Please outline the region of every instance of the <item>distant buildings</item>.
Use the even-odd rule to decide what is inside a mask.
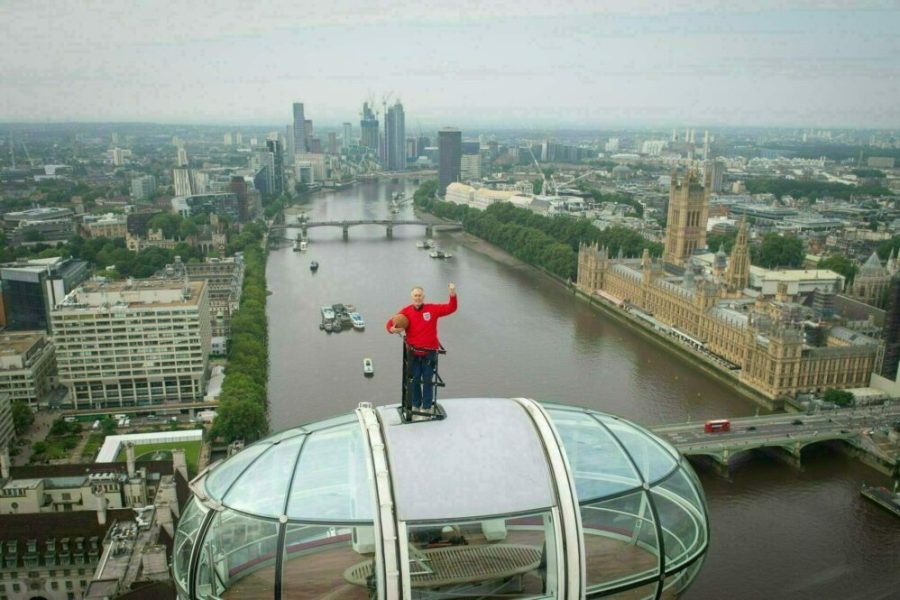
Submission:
[[[131,195],[135,200],[140,201],[148,200],[155,195],[157,188],[157,183],[156,178],[151,175],[146,175],[132,179],[131,186]]]
[[[180,167],[187,167],[189,164],[188,157],[185,148],[179,147],[177,150],[177,165]]]
[[[177,168],[173,170],[173,179],[175,196],[189,196],[193,193],[191,177],[191,171],[186,168]]]
[[[9,242],[14,245],[26,243],[66,241],[76,232],[73,220],[73,211],[67,208],[55,207],[47,207],[7,213],[3,214],[3,228]]]
[[[461,172],[461,150],[462,146],[461,131],[453,128],[443,128],[438,132],[439,152],[439,185],[438,192],[441,196],[445,195],[448,185],[454,182],[459,181]]]
[[[171,200],[172,211],[185,217],[189,217],[203,213],[225,216],[233,222],[239,222],[241,214],[241,209],[238,195],[233,192],[225,192],[221,193],[199,194],[184,196],[175,196]]]
[[[68,403],[75,409],[105,409],[144,405],[202,402],[205,394],[211,338],[208,285],[205,281],[187,282],[178,277],[171,279],[85,283],[56,305],[51,314],[53,338],[56,345],[59,381],[69,389]]]
[[[342,145],[345,150],[351,147],[353,139],[352,138],[352,124],[348,122],[343,123],[343,128]]]
[[[379,123],[372,108],[367,103],[363,103],[362,118],[360,122],[361,131],[360,146],[366,148],[371,152],[377,152],[379,147]]]
[[[398,100],[394,105],[389,108],[385,116],[386,154],[385,167],[387,170],[396,171],[404,170],[406,166],[406,152],[405,145],[406,141],[405,126],[405,116],[402,104]]]
[[[127,234],[127,215],[123,214],[108,213],[101,215],[85,215],[82,227],[82,232],[86,237],[95,238],[103,237],[112,239],[119,238],[125,238]]]
[[[273,185],[271,193],[274,195],[279,196],[284,193],[285,189],[284,182],[284,154],[283,149],[279,141],[275,140],[267,140],[266,145],[267,151],[273,155]]]
[[[293,154],[308,152],[308,145],[306,131],[304,109],[303,103],[295,102],[293,105],[293,141],[294,145]]]

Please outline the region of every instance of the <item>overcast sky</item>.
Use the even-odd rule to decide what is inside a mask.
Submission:
[[[304,101],[307,115],[321,125],[357,120],[362,101],[391,93],[405,104],[408,128],[445,124],[492,124],[514,126],[719,125],[899,127],[900,119],[900,0],[839,1],[607,0],[420,0],[405,2],[354,0],[312,3],[299,0],[265,2],[0,0],[0,121],[148,121],[180,123],[279,124],[291,121],[291,102]]]

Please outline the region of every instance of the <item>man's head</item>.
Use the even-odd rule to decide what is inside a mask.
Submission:
[[[413,306],[417,308],[421,307],[424,302],[425,295],[422,287],[417,286],[412,288],[411,293],[411,297]]]

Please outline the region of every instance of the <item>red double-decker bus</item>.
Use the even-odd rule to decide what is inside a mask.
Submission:
[[[722,432],[726,432],[730,431],[731,427],[730,421],[727,419],[718,419],[714,420],[710,420],[706,421],[704,428],[705,432],[710,433]]]

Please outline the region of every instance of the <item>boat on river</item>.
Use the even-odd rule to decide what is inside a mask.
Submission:
[[[416,247],[419,249],[430,249],[434,248],[434,244],[433,240],[429,239],[422,241],[416,243]]]
[[[312,272],[318,271],[316,270],[320,267],[317,261],[311,261],[311,262],[309,267]]]
[[[429,256],[434,259],[448,259],[452,257],[452,254],[443,251],[439,249],[436,249],[429,253]]]
[[[892,513],[896,516],[900,518],[900,493],[897,492],[896,487],[894,491],[882,486],[868,486],[863,483],[860,493],[865,497]]]
[[[308,242],[305,240],[301,240],[299,244],[299,248],[301,252],[306,251],[308,246]]]
[[[330,306],[321,306],[321,311],[322,317],[324,321],[333,321],[335,317],[335,313],[334,309]]]
[[[351,312],[349,315],[353,328],[359,330],[363,330],[365,327],[365,323],[362,317],[359,313],[355,312]]]
[[[374,376],[374,367],[372,359],[368,357],[363,359],[363,370],[364,376],[369,377]]]

